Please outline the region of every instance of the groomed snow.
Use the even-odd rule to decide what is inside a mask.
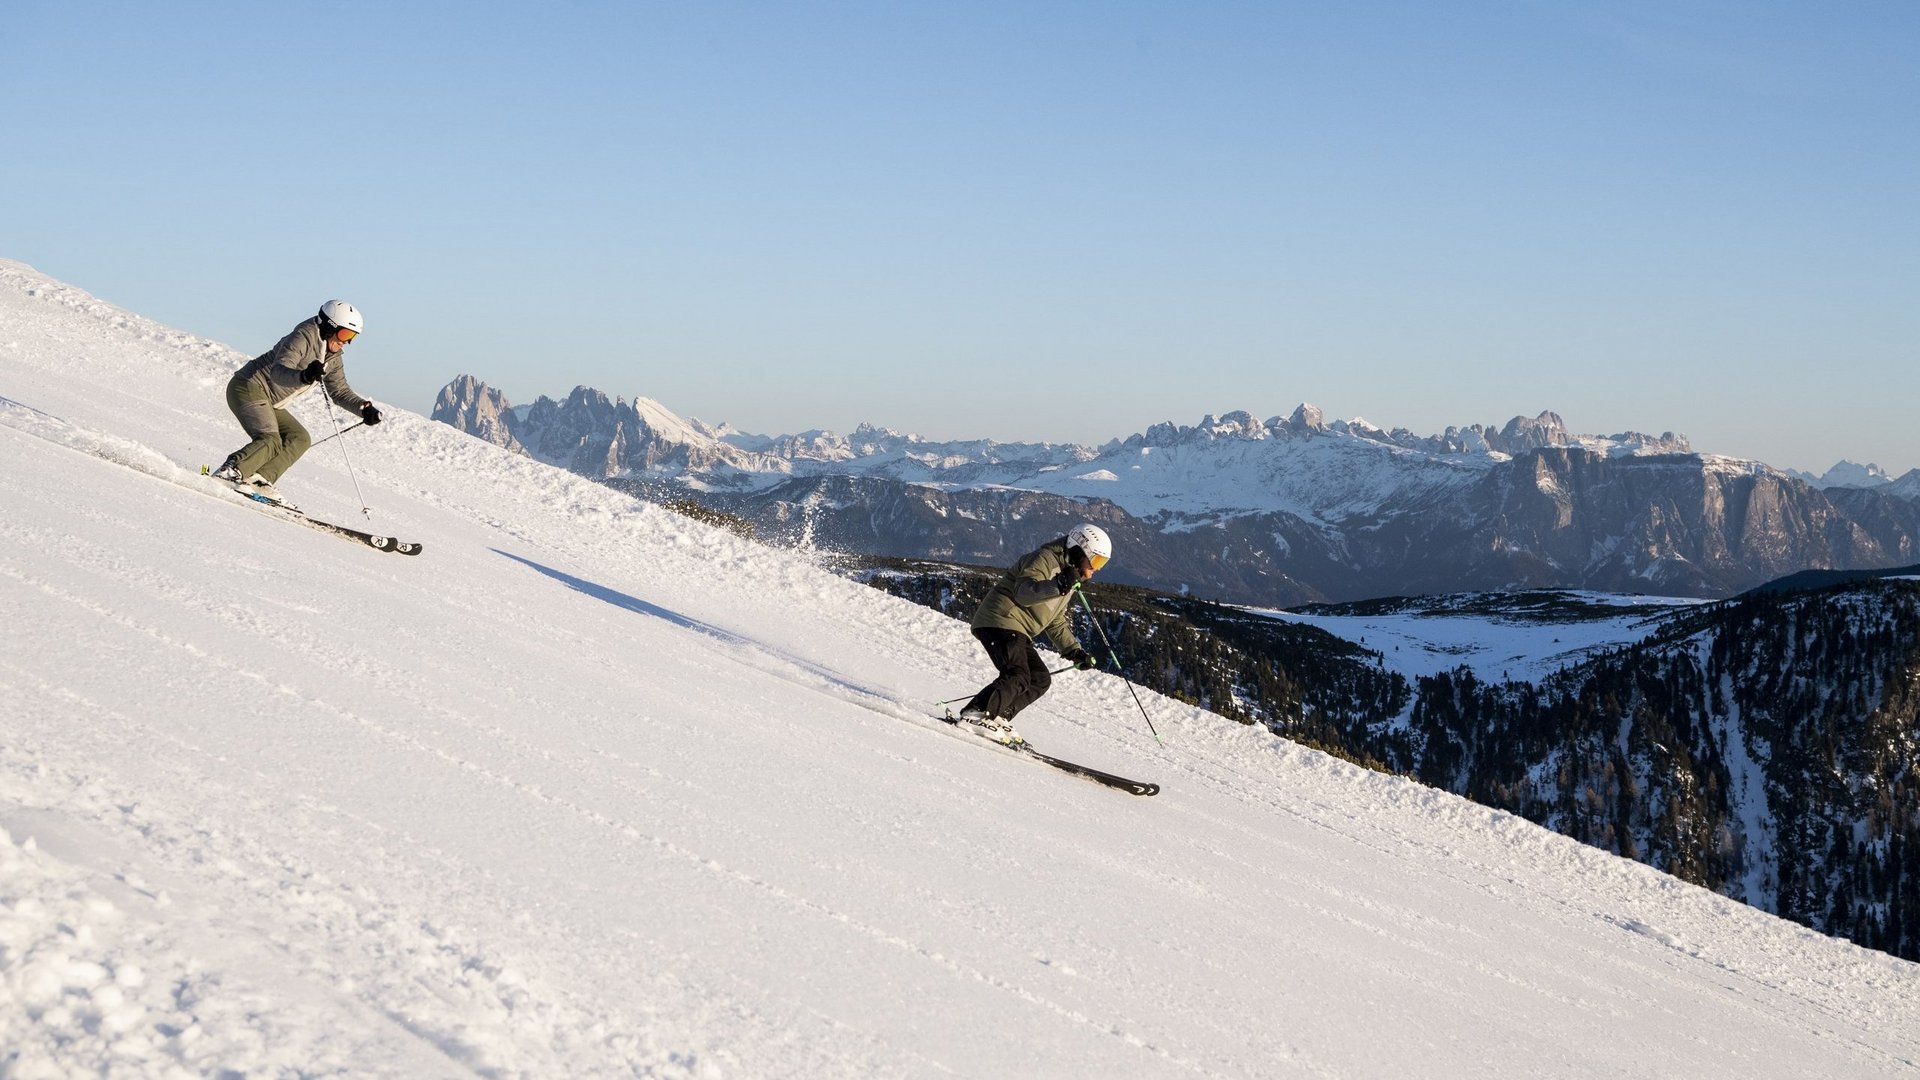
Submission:
[[[963,625],[819,571],[805,558],[736,539],[402,412],[346,440],[377,527],[426,544],[419,558],[381,553],[263,515],[194,475],[240,441],[220,391],[242,354],[148,322],[10,262],[0,269],[0,733],[0,1076],[438,1076],[1849,1077],[1912,1075],[1920,1063],[1920,967],[1829,939],[1457,798],[1360,769],[1143,692],[1166,746],[1155,745],[1118,678],[1070,675],[1020,725],[1040,747],[1164,784],[1151,800],[1120,794],[973,743],[924,718],[928,702],[972,690],[989,672]],[[316,515],[360,516],[337,444],[317,448],[281,486]],[[355,387],[379,398],[381,346],[370,334],[348,358]],[[317,432],[328,422],[314,400],[300,413]]]

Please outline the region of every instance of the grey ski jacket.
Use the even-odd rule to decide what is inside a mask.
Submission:
[[[299,324],[270,350],[237,370],[233,381],[247,383],[245,397],[251,400],[263,400],[273,407],[283,409],[314,386],[300,381],[300,372],[315,360],[323,361],[324,373],[321,381],[334,403],[350,411],[359,411],[368,401],[354,391],[346,380],[342,360],[344,352],[328,354],[320,331],[320,319],[316,316]]]

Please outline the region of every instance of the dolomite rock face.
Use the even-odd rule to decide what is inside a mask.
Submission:
[[[504,395],[469,375],[462,375],[445,386],[436,399],[431,417],[498,446],[518,451],[523,449],[513,431],[514,419]]]

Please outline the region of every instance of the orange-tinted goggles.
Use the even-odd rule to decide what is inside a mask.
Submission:
[[[1096,554],[1089,554],[1088,559],[1091,570],[1098,571],[1104,567],[1108,561],[1108,556]]]
[[[346,328],[340,328],[338,331],[338,340],[343,344],[348,343],[357,338],[359,332]]]

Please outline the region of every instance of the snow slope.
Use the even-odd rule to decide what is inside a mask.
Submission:
[[[1537,1076],[1842,1077],[1912,1075],[1920,1068],[1920,967],[1835,941],[1437,791],[1362,770],[1147,694],[1165,749],[1153,743],[1118,678],[1069,675],[1020,725],[1042,748],[1165,784],[1157,798],[1134,798],[1025,762],[924,720],[925,702],[972,690],[989,672],[962,625],[406,413],[346,439],[376,527],[426,543],[418,559],[377,552],[260,514],[193,475],[239,442],[220,389],[241,354],[127,314],[15,263],[0,269],[0,759],[0,1077],[146,1075],[563,1076]],[[336,445],[318,448],[281,486],[312,512],[353,520],[359,511]],[[348,360],[355,386],[379,397],[379,344],[369,337]]]

